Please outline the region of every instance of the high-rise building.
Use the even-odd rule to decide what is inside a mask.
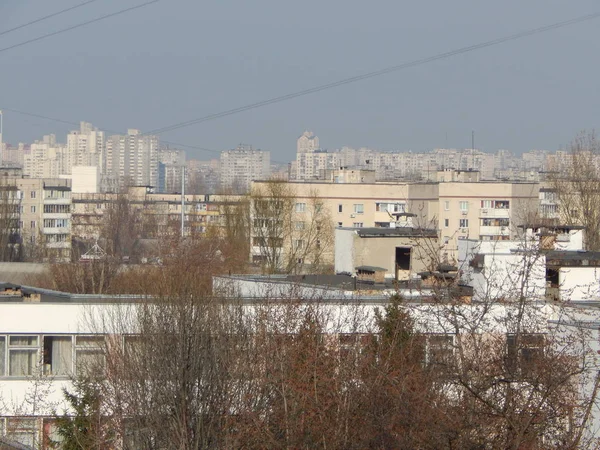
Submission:
[[[158,136],[144,135],[138,130],[134,129],[129,129],[126,135],[114,135],[109,137],[106,142],[106,160],[105,172],[106,176],[116,179],[120,187],[129,186],[157,186],[158,182]]]
[[[70,174],[73,166],[97,166],[102,173],[104,164],[105,137],[103,131],[100,131],[89,123],[85,122],[80,122],[80,131],[71,131],[67,136],[67,141],[68,159],[65,169],[67,170],[66,174]]]
[[[56,142],[56,136],[52,134],[44,136],[42,140],[35,141],[30,147],[30,151],[23,156],[23,174],[32,178],[57,178],[62,174],[70,173],[69,159],[67,149],[65,145]]]
[[[228,189],[238,192],[246,192],[250,187],[251,181],[256,180],[264,180],[270,177],[270,151],[254,150],[251,145],[246,145],[240,144],[236,149],[221,152],[220,165],[221,188]]]
[[[319,138],[310,131],[306,131],[297,139],[297,153],[308,153],[313,152],[320,149],[319,142]]]
[[[159,150],[159,166],[158,183],[157,187],[159,192],[181,192],[181,186],[183,173],[186,161],[186,155],[185,151],[176,149],[164,148]]]

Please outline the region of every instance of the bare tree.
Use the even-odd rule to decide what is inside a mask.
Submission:
[[[331,219],[322,204],[317,192],[313,192],[308,199],[297,197],[291,184],[274,179],[260,187],[255,186],[251,196],[251,221],[253,258],[261,262],[264,271],[268,273],[301,273],[308,265],[315,273],[321,271],[324,264],[324,256],[333,250],[333,227]]]
[[[18,196],[18,190],[16,185],[8,184],[3,180],[0,184],[0,261],[17,261],[21,259],[22,253],[22,238],[19,232],[19,215],[20,202]]]
[[[600,195],[600,143],[594,131],[580,133],[569,146],[569,152],[565,161],[561,161],[551,179],[551,186],[556,192],[558,203],[558,214],[562,223],[584,226],[586,233],[586,249],[596,251],[600,250]]]

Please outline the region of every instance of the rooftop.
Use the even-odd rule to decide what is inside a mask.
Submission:
[[[433,229],[418,228],[412,227],[399,227],[391,228],[369,227],[359,228],[345,227],[337,229],[344,230],[354,231],[361,237],[420,237],[437,238],[438,234],[437,230]]]

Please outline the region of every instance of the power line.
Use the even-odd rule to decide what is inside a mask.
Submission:
[[[141,4],[121,10],[84,22],[59,30],[19,43],[0,49],[0,53],[38,41],[79,28],[83,27],[102,20],[109,18],[147,6],[158,2],[161,0],[152,0]]]
[[[402,70],[422,65],[439,60],[485,48],[567,26],[595,19],[600,17],[600,11],[583,16],[524,31],[503,37],[457,49],[432,56],[408,62],[329,83],[307,89],[261,101],[225,111],[205,116],[200,118],[178,123],[158,129],[152,130],[147,133],[155,135],[228,116],[265,106],[330,89],[344,85]]]
[[[84,2],[67,8],[48,15],[42,17],[20,25],[0,32],[0,36],[4,35],[9,33],[26,27],[43,21],[48,19],[65,13],[81,7],[99,0],[89,0]]]

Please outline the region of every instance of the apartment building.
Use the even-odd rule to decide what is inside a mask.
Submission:
[[[20,142],[17,146],[12,146],[6,143],[2,143],[1,154],[1,161],[4,166],[12,165],[17,166],[22,168],[24,161],[24,155],[30,151],[30,146]]]
[[[71,254],[71,189],[70,180],[62,179],[35,179],[21,178],[15,180],[18,189],[21,193],[20,226],[23,245],[26,257],[47,260],[70,260]]]
[[[140,238],[155,238],[168,233],[180,233],[182,210],[182,199],[180,194],[172,194],[156,193],[152,187],[146,186],[129,187],[123,194],[107,193],[78,193],[73,195],[73,236],[77,239],[90,242],[100,238],[103,219],[107,211],[120,201],[125,201],[128,207],[136,211],[136,219],[139,223],[148,225]],[[210,226],[219,226],[221,214],[220,208],[221,202],[226,200],[220,196],[196,195],[185,195],[184,207],[184,235],[196,235],[205,233]]]
[[[171,193],[181,192],[182,188],[182,177],[184,177],[184,172],[186,164],[186,153],[182,150],[166,148],[159,149],[158,182],[157,188],[158,192]]]
[[[478,171],[442,171],[437,175],[440,181],[416,183],[392,183],[328,182],[324,181],[304,182],[295,181],[288,183],[297,203],[297,211],[304,211],[317,198],[335,227],[369,228],[374,227],[387,228],[399,226],[406,226],[438,229],[440,237],[440,257],[449,262],[457,258],[458,240],[472,238],[487,240],[504,240],[516,236],[518,226],[537,214],[539,207],[539,183],[528,183],[480,181]],[[364,177],[339,176],[337,180],[359,180]],[[268,191],[263,182],[254,182],[258,190]],[[300,216],[294,220],[302,220]]]
[[[129,129],[126,135],[114,135],[109,137],[106,142],[106,167],[105,172],[107,176],[115,179],[120,187],[131,186],[157,186],[158,182],[158,166],[159,162],[158,157],[159,142],[157,136],[144,135],[138,129]]]
[[[232,190],[237,193],[244,193],[248,191],[253,180],[260,180],[269,179],[271,167],[270,160],[270,152],[255,149],[250,145],[241,144],[235,149],[221,152],[220,161],[220,180],[221,188],[227,190]]]
[[[52,134],[44,136],[42,140],[35,141],[30,147],[30,151],[23,156],[23,174],[33,178],[57,178],[60,174],[67,173],[70,168],[69,164],[70,160],[67,147],[63,144],[57,143],[56,136]]]
[[[104,167],[105,137],[104,132],[99,130],[91,124],[86,122],[80,122],[80,130],[72,131],[67,135],[67,150],[69,159],[66,169],[65,174],[70,174],[72,166],[94,166],[98,167],[99,171],[103,173]]]
[[[479,239],[484,241],[495,240],[508,240],[515,237],[518,232],[518,226],[529,222],[537,217],[539,208],[539,183],[496,182],[494,181],[482,182],[478,180],[477,172],[468,171],[461,174],[466,177],[447,181],[440,181],[437,185],[438,189],[439,207],[437,215],[441,239],[444,245],[442,256],[451,259],[456,259],[459,239]]]
[[[2,232],[3,239],[1,245],[10,247],[10,254],[3,259],[10,260],[70,260],[71,242],[71,191],[70,180],[60,179],[31,179],[17,175],[16,170],[0,169],[3,174],[0,182],[2,186]]]

